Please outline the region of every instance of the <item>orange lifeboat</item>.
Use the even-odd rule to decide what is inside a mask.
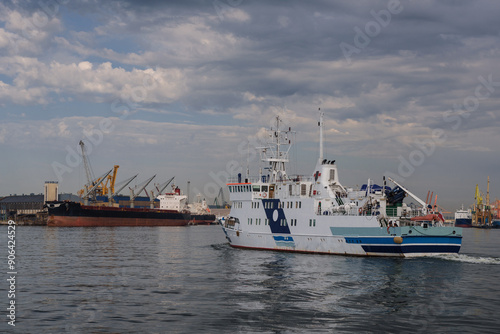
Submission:
[[[422,216],[418,216],[411,218],[411,221],[436,221],[440,220],[444,222],[444,219],[441,214],[427,214],[429,215]]]

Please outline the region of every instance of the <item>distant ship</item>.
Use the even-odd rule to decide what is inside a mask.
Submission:
[[[458,227],[464,227],[466,228],[473,227],[472,222],[472,214],[470,209],[466,210],[464,209],[463,204],[461,208],[455,212],[455,226]]]
[[[161,195],[156,198],[160,200],[160,208],[164,209],[189,212],[189,224],[196,225],[208,225],[212,224],[216,222],[216,216],[212,214],[205,200],[198,199],[196,202],[188,204],[188,196],[181,194],[180,189],[174,185],[172,185],[172,192]]]
[[[179,188],[172,184],[172,192],[160,195],[156,198],[159,202],[159,208],[152,204],[150,208],[141,207],[137,208],[126,206],[112,205],[108,202],[95,203],[88,205],[76,202],[53,202],[47,203],[48,215],[47,226],[72,226],[76,227],[89,226],[182,226],[190,224],[210,224],[216,221],[215,215],[211,213],[205,201],[191,204],[187,204],[187,196],[182,194]],[[127,197],[120,202],[130,202]],[[102,200],[106,197],[97,197]]]
[[[119,207],[100,205],[85,205],[75,202],[53,202],[47,203],[48,215],[47,225],[58,227],[86,227],[109,226],[183,226],[187,225],[190,219],[190,213],[186,211],[167,210],[155,208],[141,208]]]
[[[87,176],[87,183],[79,193],[84,202],[59,201],[46,203],[48,213],[47,226],[71,227],[98,226],[183,226],[196,219],[201,222],[215,221],[215,214],[210,216],[208,206],[196,203],[191,206],[186,204],[186,196],[181,195],[179,188],[172,184],[172,193],[161,194],[165,188],[173,181],[173,177],[161,185],[155,186],[156,190],[149,193],[144,189],[153,180],[154,176],[145,181],[137,192],[130,188],[130,197],[118,195],[125,187],[137,177],[136,175],[124,181],[120,188],[115,191],[115,181],[119,166],[117,165],[99,178],[93,177],[84,142],[80,140],[83,161]],[[147,196],[140,201],[138,196],[144,190]]]
[[[367,256],[386,256],[407,257],[459,253],[462,240],[462,228],[443,226],[444,219],[441,213],[435,211],[400,184],[389,178],[396,185],[394,189],[389,188],[384,181],[383,186],[376,186],[369,178],[366,186],[356,189],[345,187],[340,183],[336,160],[323,159],[323,114],[319,113],[320,141],[319,158],[312,174],[289,176],[286,169],[293,134],[290,128],[283,130],[280,126],[281,119],[276,117],[276,126],[269,130],[270,143],[261,148],[261,159],[267,166],[255,177],[239,175],[227,183],[232,203],[230,215],[219,220],[230,246],[239,248],[295,252]],[[404,196],[411,196],[421,206],[403,204]]]

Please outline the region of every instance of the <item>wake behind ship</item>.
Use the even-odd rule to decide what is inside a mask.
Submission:
[[[420,199],[400,184],[389,178],[396,185],[392,189],[387,186],[384,178],[383,186],[374,185],[369,178],[367,184],[359,189],[344,187],[340,182],[336,161],[323,159],[323,114],[320,112],[320,155],[313,174],[289,176],[286,169],[291,143],[291,129],[285,130],[280,129],[281,118],[276,117],[276,127],[268,132],[272,142],[261,148],[261,160],[268,165],[257,177],[246,176],[243,180],[241,174],[227,184],[232,204],[230,215],[221,219],[220,224],[230,245],[239,248],[314,253],[371,256],[396,256],[400,257],[458,253],[461,246],[462,229],[457,227],[447,227],[443,225],[444,219],[440,212]],[[406,196],[411,196],[419,205],[403,203]]]

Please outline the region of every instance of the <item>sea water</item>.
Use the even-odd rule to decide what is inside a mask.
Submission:
[[[500,323],[497,313],[500,307],[500,230],[464,229],[463,245],[459,255],[410,259],[331,256],[234,249],[228,246],[219,226],[80,228],[61,228],[18,226],[16,232],[15,327],[9,324],[8,269],[7,226],[0,226],[0,249],[2,268],[0,303],[2,317],[0,331],[4,333],[319,333],[330,332],[383,333],[422,332],[497,333]]]

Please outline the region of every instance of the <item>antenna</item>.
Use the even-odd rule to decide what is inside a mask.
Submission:
[[[248,180],[250,176],[248,175],[250,174],[249,169],[249,153],[250,155],[249,150],[250,152],[249,145],[250,144],[248,141],[247,146],[247,166],[246,173],[246,177]]]
[[[318,108],[319,114],[319,120],[318,125],[320,128],[320,144],[319,159],[320,164],[323,160],[323,117],[324,113],[323,112],[322,113],[320,108]]]

